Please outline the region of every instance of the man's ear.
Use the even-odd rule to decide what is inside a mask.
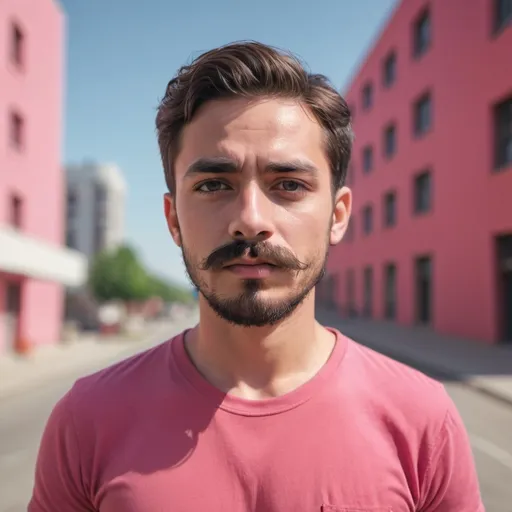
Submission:
[[[337,191],[335,196],[332,217],[332,221],[329,241],[330,245],[337,245],[342,239],[347,229],[348,223],[350,218],[352,206],[352,195],[351,190],[347,187],[343,187]]]
[[[169,231],[174,241],[178,247],[181,247],[181,236],[179,224],[175,204],[175,200],[170,192],[164,195],[164,211]]]

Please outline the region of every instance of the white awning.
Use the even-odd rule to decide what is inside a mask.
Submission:
[[[87,279],[87,258],[79,252],[32,237],[6,226],[0,226],[0,271],[28,276],[37,279],[55,281],[67,286],[81,286]]]

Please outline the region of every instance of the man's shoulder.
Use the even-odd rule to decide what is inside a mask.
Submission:
[[[94,408],[98,413],[101,408],[115,409],[129,400],[133,405],[139,400],[143,400],[151,393],[162,387],[162,379],[168,378],[170,351],[170,346],[175,337],[123,359],[100,370],[77,379],[66,395],[66,401],[71,408],[76,411],[85,410],[90,414]]]
[[[376,407],[380,406],[384,414],[391,416],[406,416],[411,420],[418,419],[422,421],[426,419],[442,422],[447,412],[452,406],[451,400],[443,384],[437,380],[419,370],[376,351],[350,338],[346,338],[347,350],[344,368],[350,373],[352,381],[363,397]]]

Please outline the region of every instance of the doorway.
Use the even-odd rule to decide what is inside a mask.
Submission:
[[[6,281],[5,312],[4,322],[5,328],[5,344],[7,351],[14,351],[16,346],[16,342],[19,331],[20,316],[21,310],[21,283],[10,281]]]
[[[512,235],[497,237],[496,241],[498,261],[498,298],[500,325],[500,338],[505,342],[512,343]]]
[[[432,320],[432,259],[428,256],[417,258],[415,271],[416,277],[416,321],[420,324],[427,325],[431,324]]]

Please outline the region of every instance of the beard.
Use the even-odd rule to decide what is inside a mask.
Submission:
[[[195,264],[193,256],[187,249],[186,245],[182,243],[182,256],[189,279],[198,292],[202,294],[213,311],[224,320],[236,326],[253,327],[261,327],[274,325],[290,316],[305,299],[323,277],[325,273],[328,248],[328,243],[326,243],[324,252],[317,255],[305,263],[299,261],[288,249],[272,246],[267,242],[260,242],[256,243],[241,241],[235,241],[213,251],[201,264]],[[295,276],[293,288],[286,298],[270,299],[262,296],[263,282],[258,279],[247,279],[241,280],[243,290],[235,296],[227,297],[220,292],[212,289],[201,279],[200,271],[217,270],[230,261],[247,253],[254,257],[261,256],[285,271],[292,272]]]

